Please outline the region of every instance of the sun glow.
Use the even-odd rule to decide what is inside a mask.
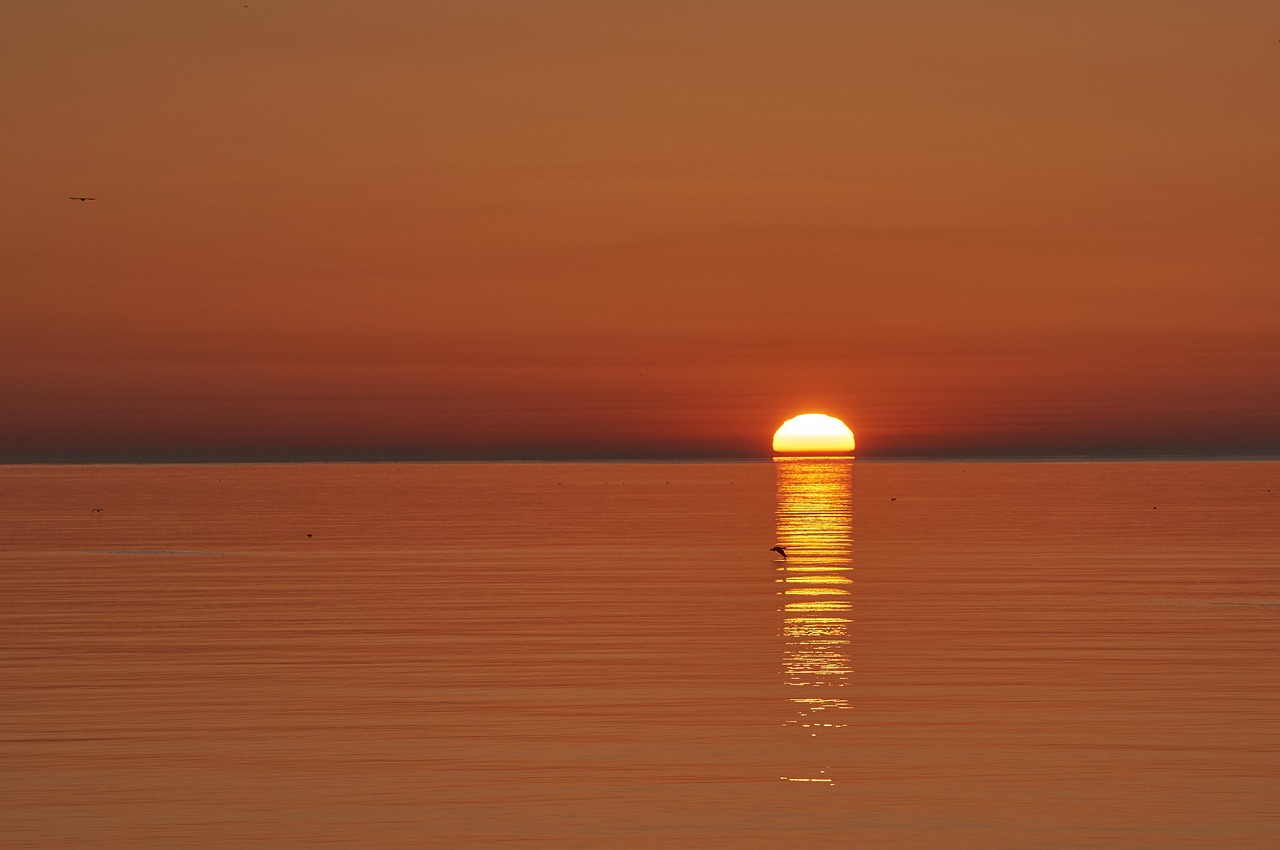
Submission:
[[[808,413],[786,420],[773,436],[773,451],[778,452],[805,454],[841,453],[853,451],[855,444],[854,434],[841,420],[824,414]]]

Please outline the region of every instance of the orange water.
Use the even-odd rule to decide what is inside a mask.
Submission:
[[[41,848],[326,847],[485,848],[494,847],[1273,848],[1280,832],[1280,463],[877,463],[831,460],[701,464],[505,464],[0,467],[0,846]]]

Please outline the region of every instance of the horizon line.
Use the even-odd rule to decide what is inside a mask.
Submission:
[[[0,459],[0,466],[106,466],[143,465],[291,465],[314,464],[454,464],[555,463],[718,463],[769,462],[780,459],[846,459],[874,463],[1038,462],[1043,463],[1090,462],[1280,462],[1280,450],[1273,452],[1092,452],[991,453],[889,454],[805,454],[783,453],[741,455],[638,454],[634,455],[390,456],[372,453],[367,456],[318,455],[313,457],[262,456],[256,457],[190,458],[168,457],[140,458],[66,458]]]

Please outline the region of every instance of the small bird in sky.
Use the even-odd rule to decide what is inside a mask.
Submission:
[[[769,550],[777,553],[781,555],[784,560],[787,559],[787,554],[784,548],[780,546],[775,546]]]
[[[68,199],[83,201],[90,201],[97,199],[93,197],[75,197],[73,196]]]

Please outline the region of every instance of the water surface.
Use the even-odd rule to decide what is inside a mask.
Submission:
[[[537,847],[1272,848],[1280,830],[1280,463],[895,463],[782,461],[702,464],[457,464],[0,467],[0,845],[19,847]]]

